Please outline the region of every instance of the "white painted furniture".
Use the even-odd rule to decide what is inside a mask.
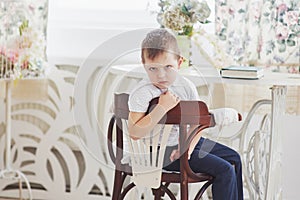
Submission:
[[[5,108],[6,113],[5,114],[6,124],[5,128],[6,132],[6,142],[5,147],[6,145],[5,168],[0,171],[0,178],[7,179],[19,180],[20,197],[22,200],[22,194],[21,190],[23,186],[21,180],[25,181],[26,186],[28,190],[28,195],[30,200],[32,199],[32,193],[29,181],[23,172],[17,169],[13,169],[11,165],[12,156],[11,153],[11,143],[12,139],[11,128],[12,125],[11,120],[11,114],[12,98],[21,99],[25,99],[36,100],[34,99],[45,100],[47,97],[47,83],[46,79],[21,79],[17,80],[7,79],[0,79],[0,84],[2,84],[4,92],[0,93],[4,94],[6,109]]]
[[[74,86],[74,82],[79,66],[65,65],[57,65],[52,67],[47,77],[47,99],[44,101],[39,101],[27,99],[17,100],[16,94],[20,94],[16,89],[20,89],[26,94],[33,95],[23,90],[29,89],[34,93],[32,86],[28,86],[29,83],[20,82],[13,82],[11,116],[12,121],[11,164],[12,168],[20,170],[25,174],[31,185],[33,199],[70,199],[74,200],[111,199],[111,194],[113,170],[112,165],[101,142],[105,141],[89,121],[83,124],[78,124],[74,119],[73,107],[76,102],[73,97]],[[0,169],[5,169],[5,145],[6,141],[5,124],[5,103],[1,96],[0,101]],[[0,196],[4,197],[19,198],[18,180],[0,179]],[[5,86],[4,82],[0,82],[0,94],[4,96]],[[82,126],[89,127],[87,132],[83,131]],[[82,112],[81,116],[88,120],[85,116],[86,112]],[[89,151],[99,153],[91,155]],[[18,87],[14,86],[18,83]],[[84,111],[88,111],[84,107]],[[23,197],[28,198],[24,194]]]

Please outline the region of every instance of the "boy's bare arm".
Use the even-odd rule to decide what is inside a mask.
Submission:
[[[163,94],[159,97],[159,101],[158,103],[152,111],[148,114],[136,112],[130,112],[129,114],[128,123],[128,127],[129,133],[131,138],[136,139],[142,138],[143,137],[147,135],[157,124],[165,114],[179,103],[179,98],[177,97],[172,93],[168,91],[167,92]]]
[[[158,105],[147,115],[145,115],[145,113],[134,112],[130,112],[129,114],[128,127],[129,133],[131,138],[136,139],[142,138],[143,137],[147,135],[155,126],[159,121],[165,114],[166,112],[164,108],[159,105]]]

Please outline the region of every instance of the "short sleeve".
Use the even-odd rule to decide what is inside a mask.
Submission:
[[[129,110],[132,112],[141,112],[145,113],[147,111],[149,104],[150,100],[151,102],[152,97],[151,93],[147,90],[139,89],[132,91],[129,97],[129,103],[128,101]]]

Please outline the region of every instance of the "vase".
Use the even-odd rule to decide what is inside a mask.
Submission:
[[[192,65],[191,58],[191,38],[190,36],[182,35],[177,35],[176,37],[181,54],[181,55],[183,58],[183,62],[181,66],[181,68],[185,68],[190,66]]]

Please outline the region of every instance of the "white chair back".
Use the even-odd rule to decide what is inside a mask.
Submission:
[[[122,124],[123,124],[124,132],[127,138],[129,148],[130,162],[131,163],[133,176],[132,179],[136,186],[142,188],[142,187],[153,188],[159,188],[161,183],[161,179],[164,157],[167,141],[173,125],[164,125],[160,124],[156,125],[154,129],[147,136],[137,140],[134,140],[128,135],[127,120],[124,120]]]

